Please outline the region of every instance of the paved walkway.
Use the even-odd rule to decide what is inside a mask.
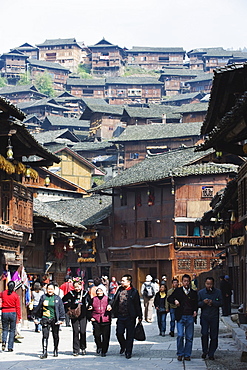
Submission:
[[[43,360],[39,359],[38,355],[41,354],[41,333],[35,333],[33,329],[34,325],[30,322],[28,328],[23,329],[22,333],[24,337],[19,345],[15,343],[14,352],[4,352],[0,353],[0,370],[12,369],[24,370],[47,369],[74,369],[78,370],[79,367],[93,368],[94,370],[128,369],[148,369],[152,368],[156,370],[193,370],[216,369],[232,369],[226,366],[232,357],[240,358],[240,354],[228,328],[221,322],[220,327],[219,348],[217,352],[215,361],[205,361],[201,359],[200,327],[197,323],[195,327],[195,336],[193,344],[193,350],[191,362],[186,361],[182,362],[177,361],[176,350],[176,338],[171,338],[168,334],[164,337],[159,337],[156,321],[152,324],[144,323],[147,339],[144,343],[135,341],[133,353],[133,357],[128,360],[123,356],[119,356],[119,346],[116,340],[115,333],[116,320],[114,319],[112,325],[112,332],[110,346],[107,356],[103,358],[95,354],[95,346],[92,333],[92,327],[90,322],[87,327],[87,338],[88,346],[86,356],[72,357],[72,332],[71,328],[63,326],[60,335],[59,354],[58,358],[53,358],[52,354],[53,348],[52,335],[49,339],[48,358]],[[223,367],[213,367],[217,365],[217,356],[224,362]],[[169,316],[168,314],[167,322],[169,330]]]

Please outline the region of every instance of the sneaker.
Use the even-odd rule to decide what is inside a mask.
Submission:
[[[14,341],[16,343],[22,343],[19,339],[15,338]]]
[[[182,361],[183,357],[184,356],[178,356],[177,359],[178,361]]]
[[[6,346],[6,342],[2,342],[2,351],[5,351]]]
[[[165,332],[162,332],[161,335],[163,337],[165,337]]]
[[[171,331],[169,334],[171,337],[174,337],[174,332]]]
[[[188,356],[183,358],[185,359],[183,360],[189,361],[192,359]]]
[[[75,357],[80,355],[78,354],[80,353],[73,353],[73,357],[74,355]]]
[[[86,350],[84,348],[81,352],[82,355],[86,355]]]

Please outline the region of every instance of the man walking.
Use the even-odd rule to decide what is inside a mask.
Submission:
[[[170,314],[170,330],[169,335],[172,337],[174,337],[175,321],[175,310],[177,306],[174,304],[172,304],[167,301],[167,310],[169,310]],[[171,295],[178,286],[178,279],[174,278],[172,281],[172,288],[168,290],[167,294],[167,298]]]
[[[155,287],[153,283],[152,284],[152,279],[153,279],[151,275],[147,275],[146,277],[146,281],[142,284],[141,291],[144,301],[144,315],[145,321],[150,323],[152,322],[153,312],[154,303],[155,291]]]
[[[134,333],[136,322],[136,318],[138,317],[140,323],[142,320],[142,313],[140,299],[138,291],[132,285],[132,276],[128,274],[122,276],[121,282],[121,286],[117,291],[111,303],[112,308],[114,315],[117,319],[116,335],[120,345],[120,354],[125,353],[125,358],[130,359],[132,355],[133,343],[134,337]],[[126,338],[124,335],[126,330]]]
[[[214,288],[214,277],[207,277],[205,280],[205,288],[198,292],[198,305],[201,309],[201,317],[200,319],[201,327],[202,357],[202,358],[206,360],[207,354],[210,360],[214,360],[214,354],[218,346],[219,319],[219,307],[222,306],[222,295],[219,289]],[[210,337],[210,345],[209,342],[209,335]]]
[[[175,310],[175,316],[177,323],[177,356],[178,361],[186,360],[190,362],[192,349],[194,330],[194,321],[197,314],[198,303],[197,292],[191,289],[190,285],[191,279],[189,275],[185,274],[182,278],[182,286],[174,290],[174,291],[168,298],[168,302],[171,304],[175,304],[177,308]],[[185,337],[185,344],[184,341],[184,335]]]

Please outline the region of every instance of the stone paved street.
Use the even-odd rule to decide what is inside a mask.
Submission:
[[[135,341],[133,354],[132,358],[128,360],[123,356],[119,356],[119,346],[115,337],[115,326],[116,320],[114,319],[112,325],[112,333],[109,351],[106,358],[102,358],[95,354],[95,347],[92,332],[92,328],[89,322],[87,332],[88,347],[86,356],[73,357],[71,348],[72,338],[72,329],[64,326],[60,332],[60,337],[59,354],[58,358],[53,358],[52,354],[53,346],[51,336],[49,340],[49,355],[47,359],[41,360],[37,357],[41,352],[41,333],[35,333],[33,329],[33,323],[29,323],[29,327],[22,330],[24,337],[21,343],[15,345],[13,353],[5,352],[0,353],[1,362],[0,367],[1,370],[14,369],[22,370],[47,369],[77,369],[81,367],[99,369],[139,369],[176,370],[202,370],[206,369],[215,370],[226,370],[247,369],[247,363],[240,363],[240,353],[228,329],[221,322],[220,326],[219,347],[217,352],[215,361],[205,361],[201,359],[200,328],[198,324],[195,327],[195,336],[193,346],[192,358],[190,362],[178,362],[176,356],[176,338],[171,338],[168,334],[164,337],[159,337],[156,321],[152,324],[144,323],[147,339],[144,343]],[[166,323],[169,324],[169,315]]]

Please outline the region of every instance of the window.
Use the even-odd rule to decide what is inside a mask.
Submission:
[[[187,224],[185,223],[179,223],[177,224],[176,225],[176,235],[179,236],[187,236]]]
[[[139,157],[139,153],[130,153],[130,159],[134,160],[132,159],[138,159]]]
[[[191,263],[190,259],[179,259],[178,262],[178,269],[181,270],[190,270],[191,264]]]
[[[84,95],[93,95],[94,91],[91,89],[83,89],[82,91]]]
[[[152,237],[152,225],[151,221],[144,221],[145,223],[144,228],[145,226],[145,238],[150,237]]]
[[[212,198],[214,194],[213,193],[213,187],[211,186],[203,186],[202,189],[202,193],[201,197],[204,198],[208,198],[208,197]]]
[[[194,261],[194,268],[197,269],[201,270],[203,269],[207,269],[207,260],[205,259],[197,259],[195,260]]]

